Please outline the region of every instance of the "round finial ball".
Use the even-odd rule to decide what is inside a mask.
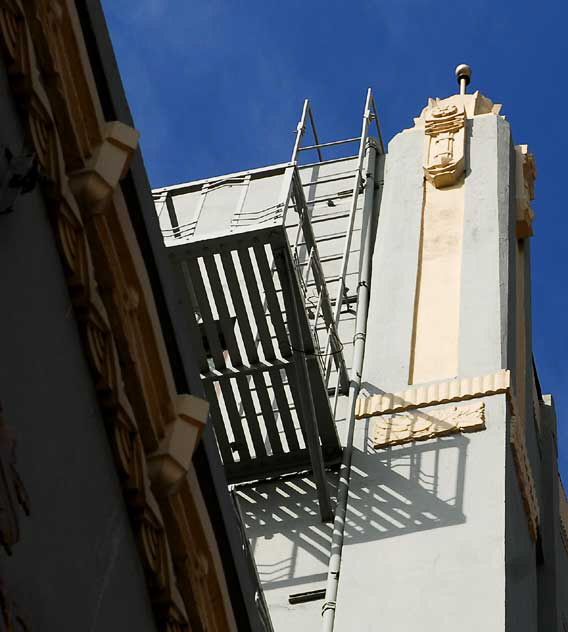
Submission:
[[[455,68],[455,73],[458,83],[460,83],[461,79],[465,79],[466,85],[469,85],[471,77],[472,72],[470,66],[466,64],[460,64]]]

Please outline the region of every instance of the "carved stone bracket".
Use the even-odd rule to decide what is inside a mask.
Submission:
[[[166,434],[160,445],[160,449],[148,457],[150,476],[155,487],[161,490],[169,491],[175,488],[188,471],[194,451],[202,431],[207,421],[209,406],[208,402],[191,395],[179,395],[175,401],[175,417],[166,428]]]
[[[485,407],[483,402],[475,402],[458,406],[449,406],[431,411],[417,410],[405,412],[395,415],[387,415],[379,417],[375,421],[373,437],[373,445],[376,449],[408,442],[423,440],[460,432],[474,432],[485,428]]]
[[[106,123],[104,130],[104,138],[84,167],[73,174],[70,180],[73,191],[80,202],[94,213],[100,212],[110,200],[115,189],[127,170],[132,156],[137,146],[139,135],[136,130],[118,121]]]

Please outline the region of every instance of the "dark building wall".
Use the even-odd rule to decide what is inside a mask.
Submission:
[[[542,626],[544,631],[553,630],[560,632],[568,632],[568,522],[566,518],[565,486],[563,490],[557,467],[557,421],[553,398],[545,395],[543,409],[547,429],[550,434],[549,441],[551,457],[551,462],[547,469],[550,482],[547,493],[547,523],[550,540],[547,553],[550,561],[549,580],[546,586],[547,590],[547,602],[556,605],[554,618],[548,616],[549,627]],[[561,515],[565,516],[563,525]]]
[[[18,469],[31,499],[31,517],[20,517],[21,536],[11,558],[1,554],[1,575],[7,595],[15,601],[30,630],[46,632],[105,632],[117,630],[155,631],[155,627],[143,575],[88,366],[85,359],[54,238],[39,187],[18,199],[12,213],[0,217],[0,399],[17,441]],[[18,154],[23,145],[21,128],[3,64],[0,69],[0,143]]]
[[[122,182],[122,192],[128,203],[129,212],[144,259],[154,295],[170,362],[178,390],[204,397],[194,352],[199,331],[190,328],[183,315],[180,296],[161,235],[141,152],[137,150],[134,156],[128,173]],[[247,554],[238,518],[228,491],[227,484],[212,427],[208,423],[194,455],[193,463],[212,523],[221,556],[234,614],[239,630],[270,630],[270,624],[259,610],[260,588],[254,569]],[[124,91],[102,9],[99,0],[76,0],[76,5],[105,117],[109,120],[115,119],[135,127]]]
[[[558,607],[557,590],[558,575],[557,546],[558,517],[559,505],[558,501],[559,483],[557,467],[556,446],[556,416],[551,398],[545,401],[540,402],[541,420],[541,448],[543,457],[541,467],[541,476],[543,491],[541,498],[541,524],[540,528],[541,542],[541,557],[538,569],[539,589],[538,595],[539,605],[539,632],[557,631],[560,619]]]
[[[556,543],[556,577],[557,581],[556,585],[557,591],[558,617],[558,628],[559,632],[568,632],[568,536],[565,540],[561,535],[560,530],[560,522],[556,514],[555,519]]]

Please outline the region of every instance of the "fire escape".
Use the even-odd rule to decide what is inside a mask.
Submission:
[[[166,244],[179,284],[189,326],[198,327],[201,343],[196,350],[202,382],[210,404],[217,441],[229,483],[234,484],[311,470],[317,490],[321,519],[328,521],[333,516],[325,469],[339,464],[342,450],[334,419],[338,396],[349,388],[349,378],[339,334],[341,311],[346,299],[346,277],[358,200],[365,185],[365,155],[369,142],[378,142],[381,153],[383,149],[374,100],[369,89],[366,100],[360,137],[320,144],[309,102],[305,101],[290,162],[283,164],[156,190],[154,196]],[[316,182],[302,182],[298,159],[303,152],[316,151],[319,163],[324,163],[322,149],[358,143],[358,155],[353,157],[354,170],[316,180],[320,184],[345,180],[348,188],[331,197],[349,198],[348,212],[341,214],[345,221],[343,250],[338,273],[333,279],[335,297],[330,296],[311,217],[314,201],[306,202],[305,189]],[[192,200],[191,220],[179,222],[184,215],[181,205],[176,206],[176,196],[183,194]],[[315,143],[302,147],[302,140],[310,124]],[[369,127],[374,120],[379,140],[369,139]],[[253,193],[266,202],[257,207],[249,203]]]

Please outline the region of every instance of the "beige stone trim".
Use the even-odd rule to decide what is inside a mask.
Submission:
[[[421,410],[406,411],[397,415],[384,415],[375,420],[372,442],[375,449],[414,441],[424,440],[459,432],[474,432],[485,428],[485,406],[483,402],[475,402],[456,406],[448,406],[427,413]]]
[[[387,393],[359,398],[356,404],[355,416],[357,419],[389,413],[397,413],[416,408],[471,399],[495,394],[508,392],[511,385],[510,370],[502,370],[495,373],[469,378],[456,379],[428,385],[414,385],[403,391],[396,393]]]
[[[175,417],[166,427],[166,433],[157,451],[148,457],[149,474],[154,486],[168,493],[174,492],[181,479],[188,474],[193,454],[207,420],[209,407],[208,402],[191,395],[179,395],[175,401]]]
[[[428,181],[424,181],[420,242],[414,306],[413,333],[411,347],[408,383],[412,385],[448,379],[458,374],[459,354],[459,340],[462,249],[464,214],[463,174],[454,185],[438,189]]]
[[[194,467],[191,466],[187,475],[187,479],[197,515],[201,516],[202,532],[204,543],[212,552],[211,558],[213,562],[209,571],[212,576],[224,577],[224,573],[222,564],[222,560],[217,547],[213,528],[197,478]],[[220,608],[223,604],[228,614],[228,625],[227,632],[237,632],[237,625],[232,612],[230,594],[225,581],[218,582],[219,591],[218,596],[220,602],[214,606]],[[210,588],[208,590],[208,597],[211,598],[212,592]]]
[[[355,414],[357,419],[380,415],[375,425],[373,436],[373,447],[380,448],[417,440],[423,440],[452,433],[482,430],[485,426],[485,420],[483,403],[466,407],[452,407],[426,412],[421,409],[440,404],[462,401],[498,394],[507,394],[511,415],[510,443],[531,538],[536,541],[540,519],[540,513],[534,480],[526,446],[524,422],[518,412],[511,386],[510,370],[502,370],[495,373],[471,378],[464,378],[423,386],[413,386],[405,391],[397,393],[388,393],[361,398],[357,402]],[[568,526],[568,511],[567,507],[564,524]],[[395,417],[394,413],[404,413]]]
[[[138,145],[139,133],[134,129],[118,121],[104,124],[103,141],[95,147],[92,156],[85,164],[83,168],[72,175],[70,183],[76,198],[93,213],[101,212],[112,196],[120,181],[127,172],[132,156]]]
[[[422,111],[419,117],[414,118],[415,127],[420,128],[425,127],[427,117],[433,108],[438,107],[444,107],[449,105],[453,105],[459,108],[465,108],[466,117],[470,119],[475,116],[488,114],[499,115],[502,106],[499,104],[495,104],[489,99],[476,91],[476,92],[464,95],[456,94],[443,99],[439,98],[429,98],[427,106]]]

